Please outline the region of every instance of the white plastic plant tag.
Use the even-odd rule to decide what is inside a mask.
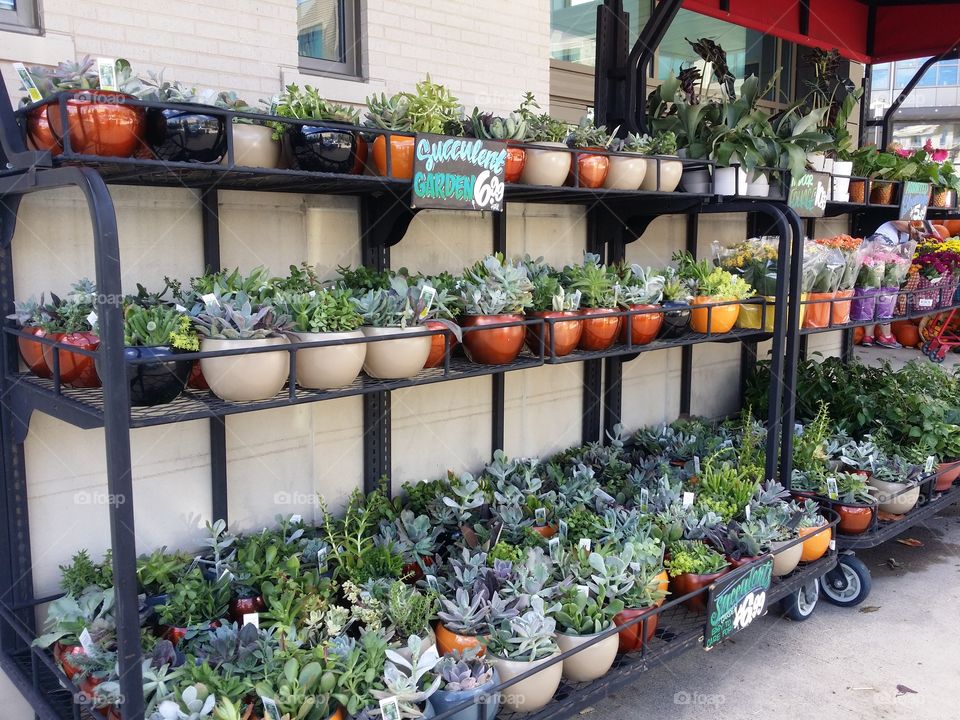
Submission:
[[[537,526],[540,527],[546,525],[546,509],[541,507],[535,509],[535,521]]]
[[[96,311],[91,311],[86,318],[87,322],[92,326],[90,327],[96,327],[97,322],[98,318]]]
[[[693,506],[694,502],[695,496],[693,492],[683,492],[682,507],[685,508],[689,508]]]
[[[566,541],[568,534],[568,526],[565,520],[560,520],[558,524],[559,539]]]
[[[265,720],[281,720],[281,715],[274,699],[261,696],[261,701],[264,708],[265,716]]]
[[[578,548],[586,551],[590,553],[592,544],[590,538],[581,538],[578,542]]]
[[[646,512],[649,499],[649,492],[647,488],[642,488],[640,492],[640,497],[639,502],[641,512]]]
[[[933,306],[933,299],[927,298],[922,298],[917,301],[917,305],[922,308],[929,308]]]
[[[84,628],[79,636],[79,641],[84,652],[87,656],[92,657],[97,654],[96,646],[88,629]]]
[[[435,288],[426,285],[421,288],[420,299],[426,303],[420,313],[419,318],[421,320],[425,319],[428,315],[431,309],[437,293]]]
[[[97,58],[97,67],[99,79],[100,90],[113,91],[117,90],[116,67],[116,60],[112,58]]]
[[[379,704],[383,720],[400,720],[401,715],[399,710],[398,701],[396,696],[380,699]]]
[[[701,471],[700,458],[699,456],[694,456],[693,460],[694,466],[694,473],[699,475]]]
[[[214,293],[208,293],[201,296],[201,298],[206,305],[214,305],[218,306],[220,305],[219,301],[217,297]]]
[[[436,575],[432,574],[427,574],[425,577],[428,585],[431,589],[435,590],[439,590],[438,581]]]
[[[23,63],[14,63],[13,66],[15,71],[20,79],[23,88],[28,94],[32,102],[36,102],[42,99],[42,95],[32,77],[25,67]]]
[[[615,498],[604,491],[598,487],[594,491],[594,496],[606,503],[615,503]]]
[[[934,467],[935,461],[935,457],[931,455],[927,457],[924,468],[925,468],[925,473],[928,474],[932,473]]]
[[[548,548],[549,554],[551,561],[555,562],[558,560],[560,547],[560,538],[555,536],[551,538],[548,542]]]
[[[175,309],[179,312],[183,313],[187,312],[187,309],[183,306],[178,303],[176,304],[175,305]]]
[[[832,551],[836,549],[836,541],[832,537],[829,543],[829,549]]]
[[[312,298],[316,296],[316,292],[315,290],[311,290],[310,292],[309,290],[308,296]]]
[[[829,499],[833,500],[837,500],[839,498],[838,487],[836,479],[832,477],[827,479],[827,485],[828,495]]]
[[[294,514],[289,518],[290,524],[294,525],[303,523],[302,515],[298,514]]]
[[[744,513],[746,521],[750,522],[751,516],[751,508],[750,504],[747,504],[744,509]]]
[[[242,621],[242,625],[245,626],[248,624],[252,625],[258,629],[259,629],[259,612],[249,613],[243,614]]]

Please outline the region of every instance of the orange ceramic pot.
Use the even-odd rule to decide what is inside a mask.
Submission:
[[[464,652],[463,651],[474,647],[479,648],[478,656],[484,655],[485,651],[484,646],[480,643],[479,636],[469,635],[462,635],[448,630],[443,624],[438,622],[435,626],[436,644],[440,655],[446,655],[456,651]]]
[[[646,627],[646,635],[645,642],[649,643],[654,635],[658,624],[659,614],[654,614],[654,608],[644,608],[640,609],[626,609],[616,614],[613,619],[615,625],[620,626],[638,617],[648,616],[645,622],[641,621],[619,631],[619,653],[638,651],[642,649],[644,641],[644,623]]]
[[[329,716],[328,720],[344,720],[344,713],[342,705],[330,716]]]
[[[351,173],[360,175],[364,173],[366,165],[368,153],[368,144],[362,134],[357,134],[355,148],[355,161]]]
[[[628,326],[630,331],[630,340],[633,345],[647,345],[657,336],[663,323],[664,313],[644,313],[625,317],[620,333],[619,341],[625,345],[628,341]],[[660,306],[645,304],[630,304],[627,309],[635,311],[640,310],[651,310]]]
[[[394,135],[390,137],[391,171],[390,178],[405,180],[412,180],[413,172],[414,146],[415,138],[411,136]],[[387,147],[386,136],[378,135],[373,143],[373,154],[374,162],[378,175],[387,176]]]
[[[60,665],[68,679],[72,679],[81,673],[81,669],[70,662],[70,657],[83,655],[87,654],[79,644],[73,645],[67,645],[58,641],[53,645],[53,655],[55,659]]]
[[[428,321],[424,323],[425,329],[434,330],[445,330],[445,332],[431,336],[431,349],[424,367],[429,368],[442,366],[445,352],[448,347],[451,357],[458,343],[453,333],[446,329],[442,323],[435,321]]]
[[[873,517],[873,508],[869,507],[853,506],[837,504],[833,506],[840,517],[840,521],[837,527],[839,532],[851,535],[864,533],[870,525]]]
[[[576,318],[571,320],[564,320],[552,323],[546,322],[542,325],[526,325],[526,345],[532,353],[539,355],[541,334],[543,338],[543,350],[545,357],[550,357],[551,334],[553,334],[554,351],[553,356],[558,357],[567,355],[575,349],[581,338],[583,329],[578,313],[573,311],[540,311],[529,313],[529,317],[542,318]]]
[[[801,537],[805,538],[802,544],[801,562],[812,562],[817,560],[825,554],[828,548],[832,535],[832,530],[825,530],[821,532],[816,532],[821,528],[799,528],[798,532]]]
[[[707,574],[700,574],[684,573],[670,578],[670,591],[675,596],[682,596],[705,588],[717,579],[729,571],[729,567],[719,572]],[[702,613],[706,611],[706,592],[694,596],[684,601],[684,605],[690,610],[697,613]]]
[[[71,151],[78,154],[124,157],[131,157],[141,145],[145,126],[145,109],[127,104],[134,97],[120,92],[80,89],[67,91],[72,94],[66,101],[67,118]],[[45,110],[51,133],[62,148],[64,131],[59,107],[56,103],[46,105]]]
[[[49,150],[54,157],[62,152],[59,142],[52,132],[47,116],[47,106],[40,106],[28,111],[27,116],[26,131],[28,148],[41,151]]]
[[[530,529],[542,536],[544,539],[548,539],[552,537],[556,534],[557,530],[556,526],[545,525],[547,526],[535,526]]]
[[[592,308],[580,309],[580,314],[583,318],[582,323],[582,334],[578,345],[580,349],[590,351],[606,350],[616,341],[619,331],[622,317],[610,315],[616,309]]]
[[[482,364],[494,365],[510,363],[516,358],[523,346],[526,329],[523,325],[512,326],[467,332],[463,332],[463,344],[465,352],[471,361]],[[523,316],[516,314],[502,314],[498,315],[468,315],[461,318],[460,323],[464,328],[481,327],[487,325],[524,320]]]
[[[526,153],[524,149],[518,145],[512,142],[508,142],[506,150],[505,177],[505,181],[509,183],[515,183],[519,181],[526,159]]]
[[[52,377],[52,371],[45,361],[43,350],[43,346],[40,342],[35,342],[23,337],[18,337],[18,346],[21,356],[31,372],[39,377],[48,378]],[[39,327],[26,327],[21,330],[37,337],[43,337],[47,335],[46,331]]]
[[[669,576],[666,570],[661,570],[656,577],[658,581],[658,589],[666,595],[669,590]],[[665,597],[655,603],[659,606],[663,605],[667,598]]]
[[[819,293],[811,292],[808,296],[809,301],[822,301],[820,302],[811,302],[806,305],[806,315],[804,319],[802,327],[807,328],[824,328],[829,326],[830,322],[832,304],[831,300],[836,297],[834,292],[823,292]]]
[[[579,186],[585,188],[598,188],[602,186],[609,170],[609,157],[604,155],[598,155],[588,152],[580,151],[577,155],[577,166],[579,178]],[[575,181],[572,170],[567,182],[572,185]],[[583,150],[602,150],[602,148],[586,148]]]
[[[43,357],[48,367],[52,370],[54,361],[54,351],[58,355],[61,382],[82,388],[91,388],[100,387],[101,383],[95,367],[94,357],[84,355],[66,350],[43,346]],[[51,339],[64,344],[87,350],[95,350],[99,347],[100,341],[99,337],[92,332],[52,333],[48,335]]]
[[[944,492],[950,488],[960,475],[960,461],[943,462],[937,467],[938,476],[936,481],[934,490],[937,492]]]
[[[887,205],[893,204],[894,184],[890,182],[879,182],[875,181],[871,183],[870,199],[871,203]]]
[[[913,321],[907,320],[893,322],[891,326],[893,333],[897,340],[905,347],[917,347],[921,341],[919,330],[917,326]]]
[[[694,307],[691,311],[691,328],[696,332],[704,334],[710,333],[715,334],[720,334],[728,332],[733,328],[740,313],[740,305],[736,303],[708,308],[696,307],[702,305],[733,300],[736,298],[724,297],[696,296],[689,302]]]

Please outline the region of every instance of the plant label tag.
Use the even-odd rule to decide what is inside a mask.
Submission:
[[[683,492],[682,507],[686,509],[692,507],[694,503],[695,496],[693,492]]]
[[[924,468],[925,468],[925,473],[928,474],[932,473],[934,466],[935,461],[935,457],[931,455],[927,457]]]
[[[498,544],[502,535],[503,529],[503,524],[499,522],[495,522],[491,529],[491,535],[490,546],[491,548]]]
[[[88,629],[84,628],[79,636],[79,641],[86,655],[90,657],[98,655],[96,646]]]
[[[829,543],[829,549],[832,551],[836,549],[836,541],[832,537]]]
[[[13,67],[19,78],[24,89],[28,94],[31,101],[36,102],[42,100],[42,95],[35,82],[23,63],[14,63]]]
[[[922,298],[917,301],[917,305],[922,308],[929,308],[933,306],[933,299],[929,298]]]
[[[175,308],[178,312],[183,313],[187,312],[187,309],[183,306],[176,302],[175,307]]]
[[[699,456],[693,456],[694,469],[694,473],[699,475],[701,471],[700,458]]]
[[[590,553],[592,544],[590,538],[581,538],[578,542],[578,548],[586,551]]]
[[[309,290],[308,296],[312,298],[316,296],[316,292],[315,290],[311,290],[310,292]]]
[[[219,301],[217,297],[214,293],[208,293],[201,296],[201,298],[206,305],[214,305],[218,306],[220,305]]]
[[[420,312],[419,319],[423,320],[428,316],[437,293],[436,289],[430,286],[425,286],[421,287],[420,300],[424,302],[423,308]]]
[[[379,704],[383,720],[400,720],[401,717],[399,709],[398,700],[396,696],[380,699]]]
[[[833,500],[837,500],[839,497],[837,481],[834,477],[827,478],[827,485],[828,495],[829,499]]]
[[[584,597],[589,597],[589,588],[585,585],[578,584],[576,587],[578,594]]]
[[[552,562],[557,562],[559,556],[560,544],[560,538],[555,536],[548,541],[548,549],[550,558]]]
[[[560,520],[558,524],[559,539],[566,541],[568,534],[568,526],[565,520]]]
[[[750,504],[747,504],[744,509],[744,513],[746,521],[750,522],[751,516],[751,508]]]
[[[646,512],[649,499],[649,492],[647,488],[642,488],[640,492],[640,498],[639,502],[641,512]]]
[[[261,696],[261,701],[264,708],[265,716],[265,720],[281,720],[281,715],[278,707],[275,701],[271,698]]]
[[[254,612],[252,613],[247,613],[243,614],[242,621],[242,625],[245,626],[248,624],[252,625],[258,629],[259,629],[259,612]]]
[[[429,587],[434,590],[439,590],[438,580],[435,574],[426,574],[425,578]]]
[[[91,311],[86,318],[87,322],[95,329],[98,317],[96,311]]]
[[[295,514],[290,516],[289,520],[290,524],[296,525],[298,524],[302,524],[303,520],[301,514]]]
[[[116,68],[116,60],[112,58],[97,58],[97,68],[98,72],[100,89],[108,91],[117,91]]]
[[[535,509],[535,521],[537,526],[540,527],[546,525],[546,509],[542,507]]]
[[[615,498],[600,488],[598,486],[594,491],[593,495],[601,501],[607,504],[611,504],[615,502]]]

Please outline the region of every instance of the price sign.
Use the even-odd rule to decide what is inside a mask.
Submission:
[[[707,610],[707,619],[704,636],[704,647],[708,650],[748,626],[765,611],[767,594],[772,577],[773,559],[772,555],[767,555],[757,564],[744,567],[723,576],[710,586],[708,591]]]
[[[505,186],[506,144],[502,142],[431,134],[417,134],[415,141],[414,166],[411,207],[418,208],[501,211]]]
[[[900,220],[923,221],[926,217],[931,189],[931,185],[923,182],[908,181],[903,183],[900,208]]]
[[[798,175],[792,175],[788,198],[788,206],[794,210],[798,216],[807,218],[814,217],[821,217],[825,214],[826,204],[829,196],[830,180],[829,175],[822,173],[805,173]]]

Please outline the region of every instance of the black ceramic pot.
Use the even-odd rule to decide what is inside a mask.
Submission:
[[[167,403],[177,398],[184,390],[192,365],[192,361],[175,360],[177,352],[166,346],[155,347],[127,347],[124,352],[125,360],[138,359],[155,359],[156,362],[126,366],[129,383],[131,405],[136,407],[151,406]]]
[[[147,116],[147,140],[156,157],[161,160],[177,162],[216,163],[226,154],[227,148],[225,121],[223,117],[202,112],[203,106],[198,106],[197,111],[169,109],[149,109]]]
[[[665,338],[676,338],[686,334],[689,330],[690,312],[688,306],[684,303],[669,302],[663,302],[663,307],[665,311],[663,323],[658,337]],[[670,309],[679,307],[683,309]]]
[[[302,126],[289,126],[287,134],[292,162],[296,169],[310,171],[348,174],[353,171],[356,160],[357,137],[351,131],[331,125],[306,125]]]

